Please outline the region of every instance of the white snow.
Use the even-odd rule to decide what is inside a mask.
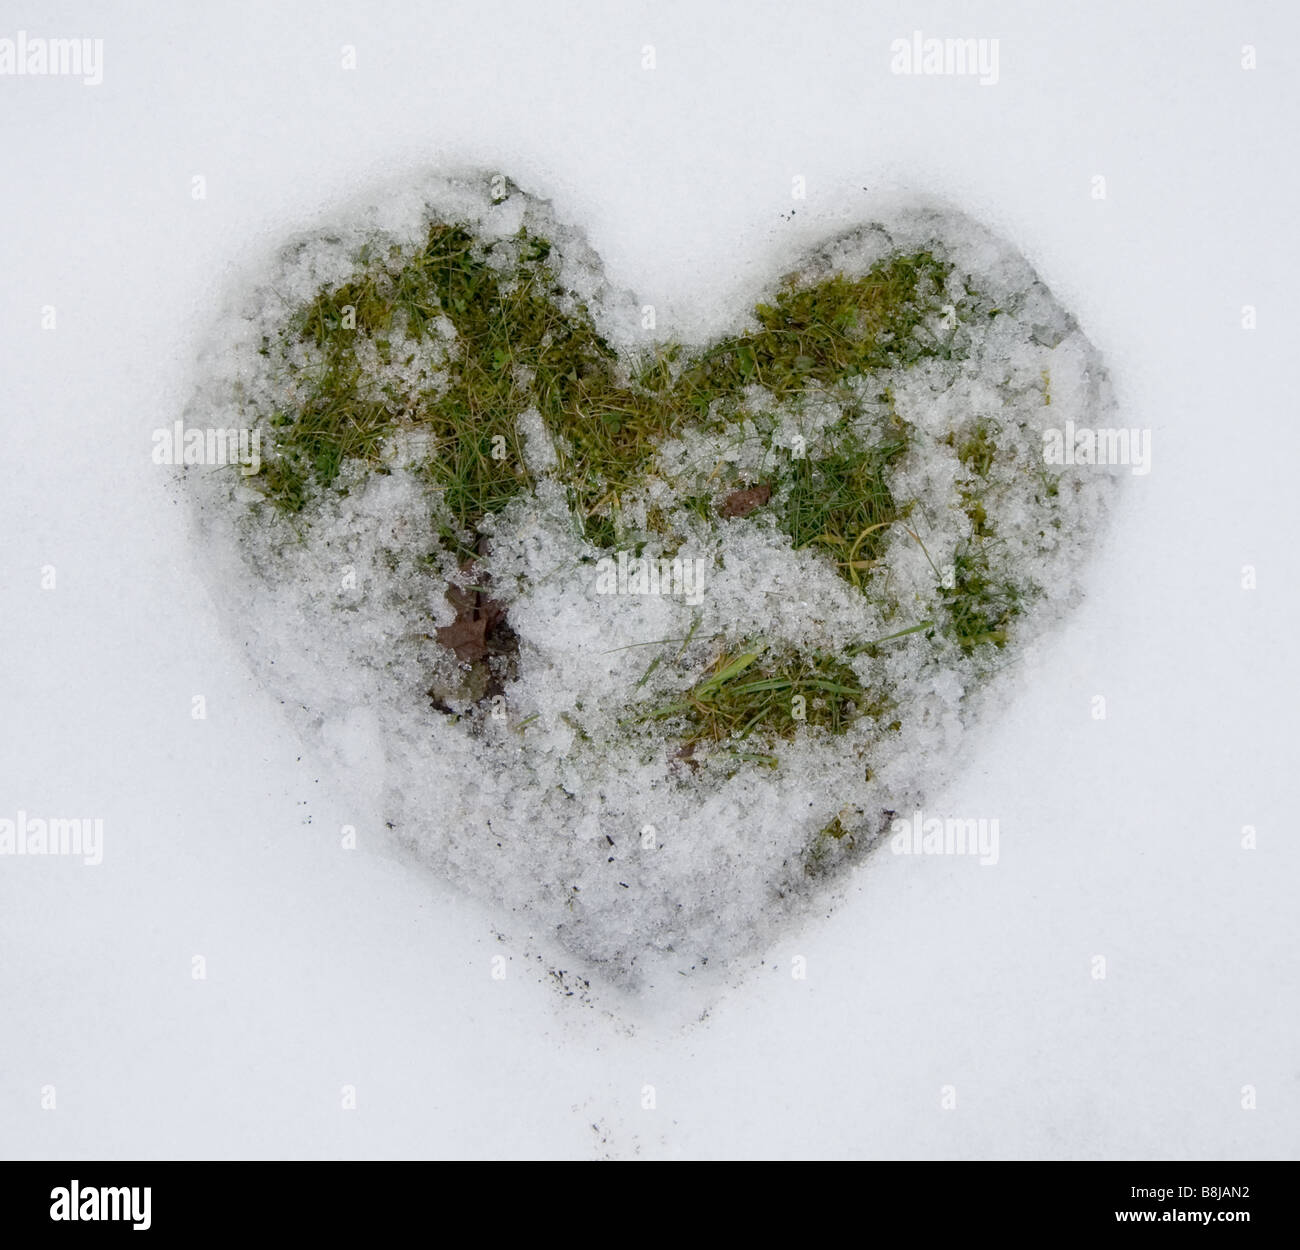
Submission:
[[[259,9],[258,37],[223,13],[149,4],[113,14],[74,4],[50,11],[48,33],[104,37],[104,84],[7,80],[0,318],[9,473],[1,500],[6,629],[0,811],[103,817],[104,863],[0,859],[0,1150],[6,1157],[423,1156],[1295,1157],[1297,1140],[1293,790],[1294,591],[1294,165],[1285,161],[1295,90],[1284,59],[1298,32],[1291,7],[1102,3],[1075,11],[931,4],[923,18],[846,4],[818,8],[669,5],[594,15],[586,6],[359,13],[353,3]],[[584,990],[565,998],[524,922],[473,901],[393,847],[380,800],[353,785],[389,747],[367,712],[376,684],[404,679],[384,667],[342,676],[319,733],[352,773],[303,748],[298,715],[258,681],[226,628],[218,569],[197,569],[182,499],[149,459],[150,435],[186,406],[222,290],[248,291],[279,242],[370,188],[496,163],[585,229],[612,282],[657,308],[660,330],[696,340],[729,329],[787,259],[860,222],[888,189],[941,196],[1013,242],[1105,357],[1124,424],[1154,429],[1154,471],[1131,482],[1084,580],[1085,599],[1008,668],[925,811],[1001,819],[1000,863],[877,854],[838,886],[838,903],[781,931],[734,988],[678,1010],[671,995],[615,1011]],[[913,28],[1002,38],[997,86],[888,74],[889,43]],[[445,811],[520,810],[508,774],[486,772]],[[930,749],[939,751],[959,690],[939,683],[928,694]],[[374,557],[361,542],[317,563],[322,587]],[[398,637],[422,607],[393,598],[366,627]],[[531,531],[537,565],[569,555],[539,519]],[[776,813],[796,805],[777,777],[762,795]],[[738,801],[718,794],[707,813],[730,829]],[[555,725],[539,745],[562,758],[573,731]],[[282,686],[313,678],[307,649]],[[351,502],[394,518],[399,499]],[[1259,46],[1259,70],[1239,68],[1245,42]],[[342,44],[357,45],[358,69],[338,69]],[[790,201],[792,175],[807,177],[808,200]],[[1241,330],[1242,305],[1259,309],[1259,329]],[[342,1086],[357,1087],[357,1111],[340,1110]],[[409,207],[383,200],[395,229]]]

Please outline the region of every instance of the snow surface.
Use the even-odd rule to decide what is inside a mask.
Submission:
[[[1296,15],[1284,4],[1101,4],[1044,12],[1041,5],[749,6],[546,7],[485,5],[404,13],[352,4],[222,9],[42,7],[45,29],[105,38],[104,85],[4,79],[6,152],[0,324],[11,469],[3,495],[5,728],[0,764],[4,810],[103,816],[105,862],[0,860],[0,1152],[7,1156],[495,1156],[1294,1157],[1297,1145],[1294,769],[1295,492],[1293,163]],[[1019,663],[927,810],[1000,818],[1000,863],[876,854],[847,882],[840,906],[783,932],[700,1022],[663,1009],[614,1013],[525,946],[497,939],[501,918],[392,849],[379,804],[303,746],[288,711],[251,674],[197,568],[182,503],[149,458],[150,434],[185,407],[220,292],[239,285],[280,241],[362,189],[430,166],[499,165],[585,228],[608,273],[686,338],[703,339],[787,258],[862,220],[862,206],[889,189],[942,196],[1013,241],[1107,359],[1125,423],[1154,429],[1155,468],[1127,489],[1074,614]],[[1001,38],[999,85],[890,76],[889,42],[916,29]],[[344,720],[330,740],[364,770],[370,727]],[[1259,70],[1240,70],[1242,44],[1259,47]],[[358,69],[338,70],[342,44],[358,46]],[[1259,308],[1259,329],[1241,331],[1242,305]],[[790,201],[793,175],[807,177],[808,200]],[[58,330],[40,329],[42,306],[57,306]],[[357,1111],[340,1110],[342,1086],[357,1087]]]

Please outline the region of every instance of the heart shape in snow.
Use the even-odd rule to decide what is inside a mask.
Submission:
[[[237,448],[242,465],[191,473],[206,564],[259,672],[401,838],[459,884],[511,910],[515,927],[562,945],[620,984],[646,984],[735,959],[816,892],[829,873],[896,829],[896,850],[922,849],[932,831],[903,829],[952,756],[987,678],[1077,596],[1079,566],[1115,482],[1104,467],[1044,463],[1054,431],[1102,426],[1112,403],[1099,356],[1018,254],[958,213],[910,204],[817,250],[703,346],[674,343],[651,308],[608,285],[595,254],[541,202],[500,179],[471,176],[413,186],[283,250],[272,272],[219,327],[176,459],[205,463]],[[974,828],[949,821],[946,850],[991,855]]]

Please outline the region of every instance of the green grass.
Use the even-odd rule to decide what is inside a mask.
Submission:
[[[321,351],[324,361],[301,407],[280,423],[275,451],[278,474],[269,480],[269,493],[278,506],[291,511],[302,507],[312,488],[330,486],[343,459],[376,460],[386,436],[402,426],[421,428],[433,437],[434,452],[425,465],[431,484],[440,490],[453,528],[443,538],[472,549],[480,523],[530,484],[515,418],[525,408],[536,405],[549,425],[564,425],[566,415],[582,412],[611,376],[616,357],[583,308],[566,313],[547,260],[551,245],[524,232],[510,242],[510,265],[505,274],[490,261],[500,244],[479,244],[463,226],[434,223],[422,247],[408,255],[395,249],[384,260],[362,257],[355,278],[323,291],[291,322],[289,334]],[[454,327],[457,357],[448,363],[445,387],[366,400],[359,395],[356,339],[368,335],[384,358],[410,364],[419,345],[436,334],[435,323],[444,315]]]
[[[745,750],[751,740],[762,753],[780,739],[792,739],[803,725],[840,735],[861,715],[883,718],[889,707],[882,695],[864,688],[849,665],[824,653],[771,648],[759,640],[722,651],[701,678],[682,695],[641,713],[641,722],[681,721],[685,750],[690,754],[703,745],[727,744],[734,750]]]
[[[970,654],[982,645],[990,643],[1000,648],[1006,644],[1008,626],[1023,608],[1024,592],[1013,583],[994,574],[990,558],[992,540],[975,538],[959,547],[954,560],[953,586],[946,591],[943,603],[951,634],[965,653]]]
[[[795,550],[814,546],[831,556],[839,573],[860,587],[883,553],[892,525],[903,518],[907,510],[896,503],[887,484],[890,470],[908,448],[905,429],[872,446],[848,439],[820,458],[793,459],[783,473],[777,509],[779,527],[791,537]]]
[[[950,267],[925,251],[884,260],[858,280],[837,275],[812,284],[788,278],[770,304],[760,304],[753,309],[760,328],[719,342],[687,364],[673,390],[702,417],[716,400],[752,383],[763,386],[779,399],[788,399],[811,385],[829,390],[865,373],[911,363],[932,352],[915,338],[916,329],[937,310]]]
[[[757,329],[725,339],[692,357],[676,343],[661,347],[639,360],[622,360],[597,330],[587,309],[558,286],[548,241],[522,232],[511,240],[480,243],[462,226],[434,222],[417,250],[360,255],[353,278],[320,293],[290,319],[283,347],[307,344],[319,357],[309,369],[289,367],[301,397],[298,406],[272,415],[274,442],[261,488],[285,512],[301,511],[315,490],[331,486],[346,460],[378,461],[387,437],[401,427],[419,427],[433,436],[435,450],[426,467],[451,516],[447,542],[472,547],[481,522],[530,485],[514,420],[522,410],[535,406],[560,449],[560,471],[588,537],[602,546],[614,542],[620,498],[638,484],[663,439],[737,409],[743,386],[758,382],[783,401],[811,387],[830,391],[865,373],[917,359],[928,353],[915,331],[937,309],[948,268],[926,252],[884,260],[858,280],[836,276],[811,284],[788,280],[770,303],[755,308]],[[440,390],[366,395],[357,354],[358,339],[370,338],[382,360],[409,364],[443,315],[454,325],[457,351]],[[806,501],[814,468],[808,461],[797,472],[789,525],[798,546],[813,523]],[[844,524],[872,510],[845,503]],[[858,478],[878,476],[877,467],[863,466]]]
[[[998,422],[981,416],[961,441],[952,436],[947,440],[968,472],[969,481],[959,487],[959,499],[971,525],[971,536],[955,553],[952,582],[943,601],[949,632],[968,656],[984,645],[1006,646],[1008,626],[1022,609],[1025,593],[1019,586],[995,574],[991,557],[997,540],[985,506],[982,491],[997,454]]]

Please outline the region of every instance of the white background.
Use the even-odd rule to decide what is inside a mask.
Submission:
[[[0,403],[5,461],[0,497],[0,812],[103,817],[104,864],[0,858],[0,1155],[8,1157],[444,1156],[1295,1157],[1300,1120],[1295,819],[1296,425],[1296,13],[1288,3],[890,4],[334,4],[0,4],[0,34],[104,39],[104,83],[0,77]],[[585,228],[612,275],[688,334],[807,243],[868,214],[872,193],[895,187],[944,195],[1016,242],[1110,361],[1126,424],[1153,429],[1153,472],[1136,479],[1091,570],[1087,603],[1025,672],[932,809],[999,818],[1000,865],[876,855],[827,916],[783,937],[701,1024],[600,995],[593,1006],[557,994],[540,963],[494,937],[495,918],[392,853],[366,797],[340,792],[307,756],[218,626],[174,492],[150,461],[151,431],[179,415],[214,303],[270,248],[348,195],[406,171],[467,163],[507,173]],[[913,32],[999,39],[1000,82],[891,76],[889,44]],[[339,849],[344,823],[359,825],[359,850]],[[496,953],[513,956],[504,982],[488,975]],[[190,719],[192,695],[207,697],[208,719]]]

